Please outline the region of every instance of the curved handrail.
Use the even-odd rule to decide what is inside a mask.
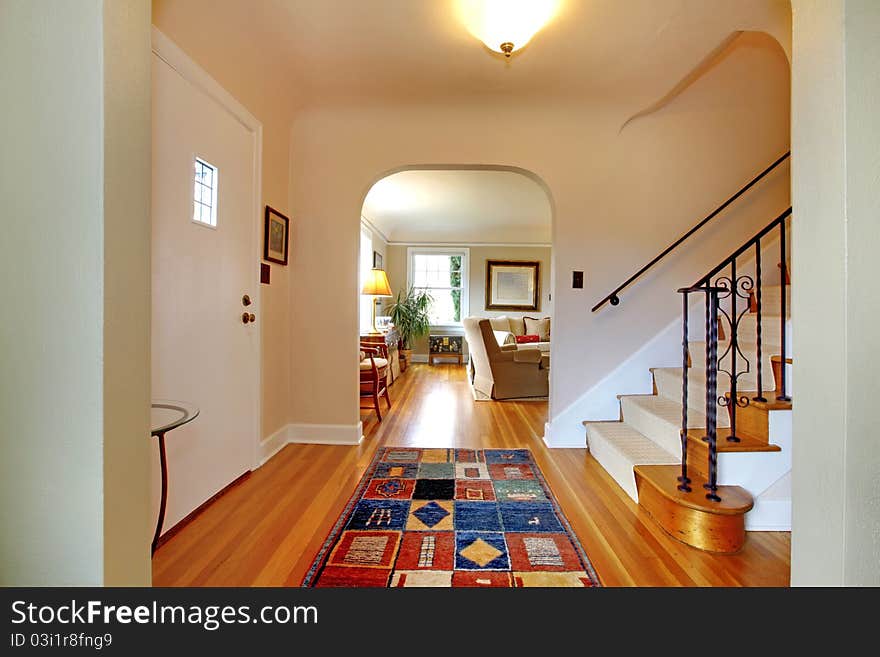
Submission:
[[[720,213],[773,170],[790,156],[790,151],[787,151],[721,205],[663,251],[595,305],[591,311],[595,312],[607,303],[615,306],[620,303],[618,294],[641,276],[687,239]]]

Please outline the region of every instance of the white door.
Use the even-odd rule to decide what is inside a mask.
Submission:
[[[226,107],[153,53],[152,256],[152,398],[178,400],[195,404],[201,410],[198,419],[166,434],[169,486],[165,531],[254,465],[259,425],[259,330],[257,237],[254,164],[256,150],[255,133],[243,125]],[[216,226],[194,222],[196,189],[209,211],[200,211],[199,218],[210,222],[211,207],[216,207]],[[216,174],[195,179],[195,158],[216,168]],[[154,513],[158,508],[159,474],[157,458],[154,473]],[[254,313],[258,323],[243,323],[243,312]],[[253,303],[245,308],[243,296],[248,295]]]

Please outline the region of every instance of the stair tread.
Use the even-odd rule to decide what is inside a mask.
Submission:
[[[701,368],[696,368],[690,367],[688,375],[689,385],[705,385],[705,371]],[[738,380],[738,390],[745,391],[751,391],[743,387],[743,385],[757,385],[757,378],[754,372],[742,373]],[[681,367],[670,367],[668,368],[652,368],[652,374],[663,376],[672,376],[681,381]],[[721,372],[719,372],[718,386],[720,387],[728,382],[728,378]]]
[[[781,401],[776,399],[776,391],[765,391],[766,402],[757,401],[753,399],[750,402],[750,406],[763,410],[792,410],[792,401]],[[725,393],[725,397],[729,395],[729,393]]]
[[[675,426],[680,426],[682,410],[681,403],[658,395],[620,395],[619,399],[635,405],[665,421]],[[705,414],[698,410],[688,409],[689,425],[696,428],[705,427]]]
[[[679,464],[679,458],[668,451],[624,422],[594,422],[584,421],[584,426],[593,433],[598,434],[625,458],[635,464]]]
[[[718,452],[777,452],[782,450],[779,446],[762,440],[753,436],[746,434],[739,430],[737,432],[740,438],[740,442],[730,442],[725,439],[731,434],[729,428],[719,428],[717,431],[717,439],[716,446]],[[701,439],[705,434],[705,429],[689,429],[688,434],[688,439],[698,446],[708,449],[708,442]]]
[[[677,489],[677,478],[680,474],[680,469],[673,465],[636,465],[635,469],[636,479],[654,487],[659,493],[677,504],[704,512],[721,515],[743,515],[755,505],[752,496],[740,486],[719,486],[717,492],[722,501],[714,502],[705,497],[705,479],[695,474],[691,475],[691,492],[684,492]]]

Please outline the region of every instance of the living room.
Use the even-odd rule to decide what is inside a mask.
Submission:
[[[385,296],[362,294],[360,320],[362,348],[383,344],[388,363],[388,389],[415,364],[465,366],[474,399],[547,398],[553,282],[551,239],[552,209],[547,192],[535,174],[510,167],[461,167],[407,168],[380,179],[366,196],[362,213],[359,275],[362,292],[384,292]],[[516,384],[506,386],[503,380],[494,391],[492,369],[480,330],[480,320],[487,320],[493,355],[512,364],[513,374],[526,372]],[[370,289],[378,269],[386,273],[388,288],[380,290]],[[514,362],[512,352],[535,352]],[[378,411],[367,399],[361,412]],[[371,397],[371,386],[362,386],[362,396]],[[365,353],[362,370],[371,367]],[[493,361],[496,371],[506,366]]]

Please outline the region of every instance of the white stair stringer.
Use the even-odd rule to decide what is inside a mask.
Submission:
[[[755,501],[755,507],[746,514],[746,529],[754,531],[789,531],[791,527],[791,496],[789,483],[786,499],[784,490],[771,491],[777,482],[790,474],[792,461],[792,410],[774,410],[769,412],[769,442],[780,447],[782,451],[772,452],[718,452],[718,485],[739,485],[750,493]],[[765,493],[772,493],[773,504],[769,504],[770,497],[762,499]]]
[[[585,422],[588,446],[592,455],[634,501],[639,502],[634,471],[635,465],[672,464],[680,464],[680,459],[624,422]]]

